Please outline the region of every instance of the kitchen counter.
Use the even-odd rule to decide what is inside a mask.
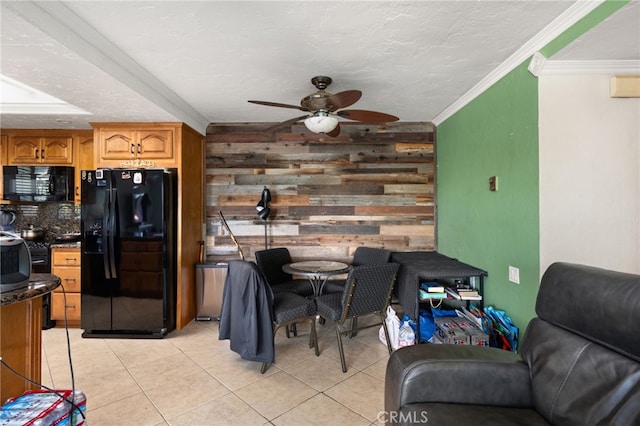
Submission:
[[[52,291],[60,285],[60,281],[59,277],[49,274],[37,273],[32,275],[31,273],[29,285],[26,287],[0,293],[0,306],[8,305],[24,301],[47,294]]]
[[[52,243],[50,247],[53,248],[79,248],[81,247],[81,243],[82,242],[79,241],[75,242],[56,243]]]
[[[22,375],[37,383],[41,382],[42,295],[50,292],[61,284],[59,277],[51,274],[31,274],[29,286],[23,288],[1,293],[0,318],[0,349],[3,362]],[[6,368],[0,367],[0,404],[4,403],[8,398],[19,396],[27,390],[39,389],[39,386],[34,385],[17,376]]]

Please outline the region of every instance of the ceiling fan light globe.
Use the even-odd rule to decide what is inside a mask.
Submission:
[[[305,125],[311,132],[320,134],[321,133],[328,133],[335,129],[339,122],[339,121],[336,117],[326,114],[318,114],[307,118],[303,121]]]

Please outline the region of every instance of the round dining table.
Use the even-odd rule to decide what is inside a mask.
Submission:
[[[282,270],[289,274],[298,275],[307,277],[313,288],[315,297],[322,294],[323,289],[329,277],[348,273],[353,267],[346,263],[336,261],[320,260],[314,260],[308,261],[296,262],[283,265]]]

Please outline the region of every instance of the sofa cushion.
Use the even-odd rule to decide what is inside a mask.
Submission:
[[[385,409],[392,411],[402,406],[425,402],[454,403],[481,405],[533,407],[528,366],[518,354],[494,348],[466,345],[434,344],[421,344],[398,349],[392,354],[387,365],[385,380]]]

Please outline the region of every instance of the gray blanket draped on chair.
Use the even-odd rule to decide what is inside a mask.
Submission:
[[[219,326],[219,340],[230,339],[230,348],[244,359],[266,363],[274,363],[273,319],[271,309],[273,301],[273,295],[270,288],[265,282],[264,276],[259,272],[255,263],[238,260],[230,260],[224,288],[222,309]]]

